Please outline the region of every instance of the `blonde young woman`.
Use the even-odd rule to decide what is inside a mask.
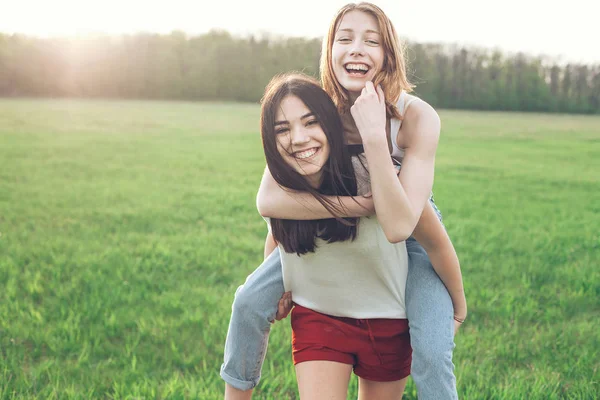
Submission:
[[[382,10],[369,3],[347,4],[337,13],[324,40],[321,64],[322,85],[335,102],[343,120],[345,141],[353,150],[364,145],[363,161],[368,160],[373,199],[378,218],[388,239],[393,242],[405,240],[409,258],[409,267],[406,288],[406,311],[410,326],[411,345],[413,349],[412,374],[421,399],[457,399],[452,357],[454,333],[467,314],[458,259],[431,198],[435,156],[440,130],[440,122],[436,112],[425,102],[409,94],[412,88],[407,79],[402,47],[392,24]],[[248,398],[258,381],[266,349],[270,324],[276,317],[279,300],[284,292],[279,251],[275,250],[237,291],[225,349],[225,360],[220,374],[227,383],[226,398]],[[262,216],[284,219],[306,220],[331,218],[331,209],[310,194],[287,190],[278,185],[267,168],[256,200]],[[366,215],[364,198],[332,198],[328,199],[343,216],[360,217]],[[403,165],[398,178],[392,171],[390,154]],[[377,104],[378,91],[385,100],[384,112]]]

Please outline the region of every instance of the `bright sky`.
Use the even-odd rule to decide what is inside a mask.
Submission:
[[[1,7],[0,32],[7,33],[19,32],[39,36],[57,36],[92,33],[132,33],[141,31],[167,33],[173,30],[180,30],[193,34],[204,33],[214,28],[221,28],[235,34],[268,32],[290,36],[323,37],[330,20],[338,9],[350,1],[344,0],[305,0],[299,1],[277,0],[175,0],[163,1],[139,0],[28,0],[8,1]],[[389,15],[401,37],[420,42],[446,42],[500,49],[509,52],[521,51],[534,55],[544,54],[557,57],[561,61],[600,63],[600,32],[597,21],[600,10],[600,0],[573,0],[557,2],[546,0],[372,0]]]

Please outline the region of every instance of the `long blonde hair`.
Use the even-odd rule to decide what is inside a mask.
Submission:
[[[350,108],[348,93],[340,84],[335,76],[332,65],[332,47],[334,42],[335,34],[344,15],[351,11],[360,11],[373,16],[377,21],[382,39],[384,54],[384,61],[381,69],[376,76],[373,82],[375,86],[381,84],[385,95],[386,103],[386,113],[389,118],[403,119],[395,104],[399,98],[402,91],[411,92],[414,86],[408,80],[406,71],[405,48],[398,36],[392,23],[385,13],[376,5],[366,2],[350,3],[342,7],[330,24],[327,36],[323,38],[320,62],[320,73],[322,85],[333,100],[341,114],[347,113]]]

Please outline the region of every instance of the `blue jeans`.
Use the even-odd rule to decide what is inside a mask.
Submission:
[[[451,299],[444,285],[434,270],[424,249],[415,239],[409,238],[406,242],[409,259],[409,266],[405,296],[406,310],[410,328],[411,345],[413,349],[413,358],[411,368],[411,374],[416,385],[419,399],[434,400],[457,399],[456,384],[452,354],[454,348],[453,307]],[[278,302],[284,292],[281,263],[278,248],[256,269],[236,291],[224,352],[224,362],[221,368],[221,377],[232,386],[240,390],[248,390],[254,388],[259,382],[261,369],[266,353],[271,322],[275,318]]]

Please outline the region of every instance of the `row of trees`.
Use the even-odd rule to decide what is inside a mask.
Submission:
[[[180,31],[168,35],[148,34],[51,39],[34,38],[21,35],[0,35],[0,96],[55,96],[256,101],[261,97],[265,84],[277,73],[298,69],[317,77],[321,43],[319,39],[292,38],[267,36],[236,37],[220,30],[190,38]],[[410,78],[416,85],[416,93],[436,107],[476,109],[585,113],[600,113],[600,65],[564,65],[552,60],[520,54],[510,55],[485,49],[461,48],[452,45],[408,43]]]

